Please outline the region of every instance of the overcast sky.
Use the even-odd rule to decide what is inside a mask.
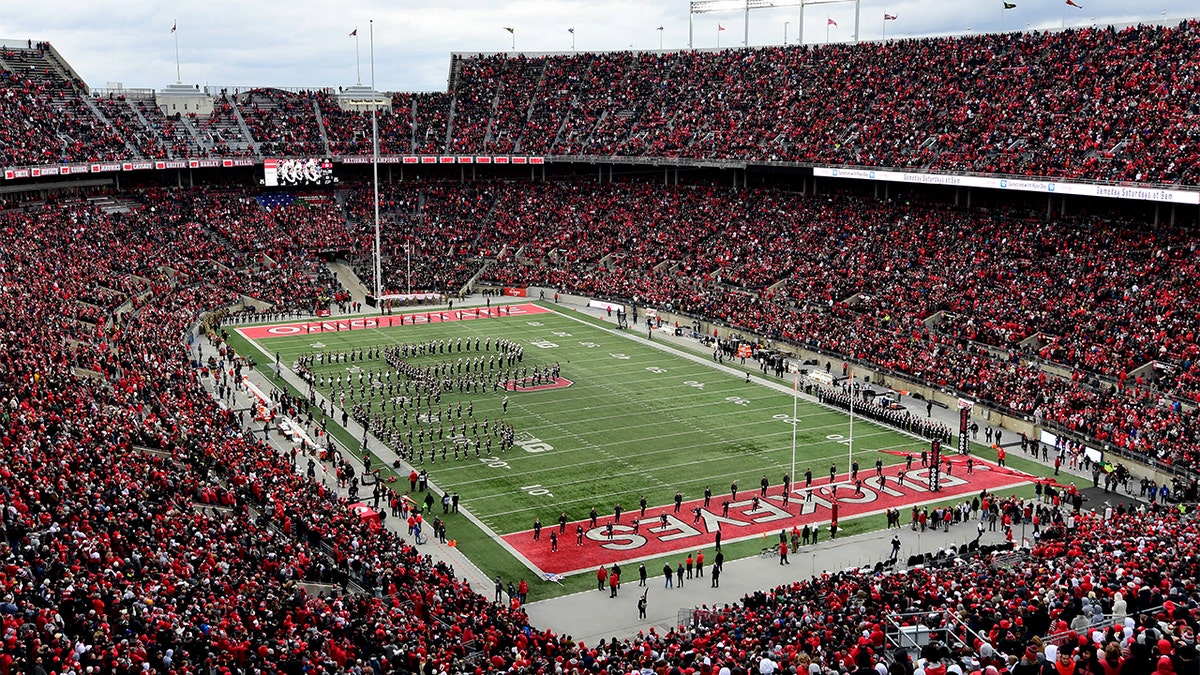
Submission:
[[[11,0],[0,14],[0,40],[23,42],[27,39],[52,41],[92,88],[119,81],[126,87],[161,87],[176,80],[175,36],[169,31],[177,21],[181,76],[185,83],[224,86],[336,86],[356,83],[355,39],[347,35],[358,28],[363,83],[370,83],[369,20],[374,20],[376,85],[382,91],[446,90],[451,51],[510,51],[515,37],[517,51],[570,51],[573,27],[576,50],[659,49],[686,49],[689,37],[689,0],[539,0],[515,1],[447,0],[418,5],[407,0],[359,0],[355,2],[208,0],[187,3],[176,0]],[[880,39],[885,28],[884,12],[898,17],[886,23],[887,37],[972,33],[1099,23],[1155,22],[1200,14],[1200,0],[1072,0],[1084,8],[1068,7],[1063,0],[1012,0],[1018,7],[1003,11],[1002,0],[861,0],[861,38]],[[855,4],[851,1],[806,6],[804,39],[812,42],[838,41],[853,39]],[[693,16],[693,46],[703,48],[724,47],[742,46],[744,11],[735,9]],[[750,11],[749,45],[757,46],[796,41],[799,22],[799,6]]]

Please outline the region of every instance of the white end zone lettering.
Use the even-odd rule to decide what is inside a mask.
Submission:
[[[673,515],[667,515],[667,526],[657,525],[647,528],[649,531],[661,535],[657,538],[661,541],[670,541],[685,538],[693,537],[701,535],[701,532]],[[659,534],[665,532],[674,532],[671,534]]]
[[[613,525],[613,538],[609,539],[606,532],[606,528],[593,528],[586,531],[585,535],[588,539],[601,543],[602,548],[621,551],[633,550],[644,546],[647,542],[646,538],[632,533],[633,527],[629,525]]]

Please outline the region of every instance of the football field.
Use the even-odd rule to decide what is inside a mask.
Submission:
[[[719,530],[732,542],[810,522],[827,525],[840,506],[845,519],[934,498],[924,493],[925,474],[915,466],[903,484],[896,479],[907,451],[917,455],[930,443],[859,418],[853,422],[853,456],[867,489],[858,489],[850,478],[850,420],[846,413],[793,397],[792,383],[762,376],[747,358],[753,377],[719,366],[704,354],[687,354],[646,339],[645,330],[619,331],[613,324],[550,306],[523,304],[484,316],[455,312],[409,315],[402,326],[397,316],[333,323],[241,328],[240,332],[287,367],[310,358],[317,389],[331,400],[370,416],[379,438],[418,469],[426,469],[439,490],[460,495],[461,506],[516,559],[537,573],[571,574],[611,562],[647,558],[710,545]],[[977,492],[981,483],[950,476],[938,498]],[[397,362],[428,381],[438,380],[436,396],[397,372]],[[994,471],[982,487],[1008,486],[1024,481]],[[407,491],[406,467],[393,489]],[[791,474],[792,490],[784,497],[784,474]],[[876,476],[876,460],[886,465],[882,481]],[[504,427],[511,427],[511,446],[504,441]],[[385,349],[393,348],[393,363],[384,360]],[[806,490],[805,472],[814,476]]]

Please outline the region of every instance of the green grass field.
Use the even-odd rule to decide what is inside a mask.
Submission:
[[[541,314],[261,339],[260,346],[289,366],[302,354],[437,340],[504,338],[524,345],[524,367],[558,362],[571,387],[541,391],[510,393],[507,414],[501,408],[505,393],[443,394],[440,407],[473,404],[475,421],[502,419],[513,426],[518,444],[501,455],[495,442],[493,457],[467,450],[463,459],[424,461],[433,481],[445,491],[458,491],[465,507],[496,535],[528,530],[536,517],[549,527],[563,510],[572,521],[585,518],[593,506],[604,516],[619,502],[628,511],[635,511],[642,495],[651,506],[669,504],[678,490],[687,499],[699,498],[708,485],[716,495],[727,493],[732,480],[746,491],[756,489],[765,474],[774,487],[791,468],[793,452],[792,392],[767,386],[756,369],[751,381],[714,368],[709,358],[696,359],[648,342],[643,331],[617,332],[612,325],[567,310]],[[849,418],[843,413],[800,400],[795,429],[795,480],[801,480],[807,468],[821,479],[836,462],[839,472],[848,470]],[[929,443],[860,419],[854,422],[854,457],[867,472],[879,457],[888,465],[902,460],[876,450],[919,451]],[[455,520],[451,537],[486,572],[514,576],[526,569],[484,532],[474,537],[474,527]],[[383,369],[387,365],[382,360],[319,366],[313,372],[356,376],[354,368]],[[479,355],[476,351],[409,358],[417,366]],[[845,533],[880,528],[884,523],[848,524]],[[358,440],[338,431],[339,441],[358,449]],[[242,353],[255,350],[238,336],[233,344]],[[404,476],[393,489],[408,490]]]

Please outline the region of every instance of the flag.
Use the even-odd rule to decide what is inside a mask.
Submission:
[[[177,29],[177,21],[172,23],[174,24],[173,25],[170,31],[171,33],[175,33]]]
[[[1004,2],[1003,7],[1005,10],[1012,9],[1016,7],[1015,3]]]
[[[664,27],[662,26],[660,26],[655,30],[662,31],[664,30]]]
[[[1076,8],[1083,9],[1083,7],[1072,0],[1066,0],[1066,4]]]
[[[349,37],[353,37],[357,36],[357,28],[355,28],[349,35]]]
[[[575,31],[574,27],[570,27],[572,28],[569,28],[567,32],[568,32],[573,35],[574,35]]]
[[[727,30],[723,27],[723,26],[719,24],[718,27],[718,32]]]
[[[898,16],[885,13],[884,16],[884,20],[887,21],[893,21],[898,19]]]
[[[504,27],[503,29],[510,33],[511,34],[515,34],[515,28],[511,27]]]
[[[827,18],[827,25],[830,26],[836,27],[839,25],[831,18]]]

